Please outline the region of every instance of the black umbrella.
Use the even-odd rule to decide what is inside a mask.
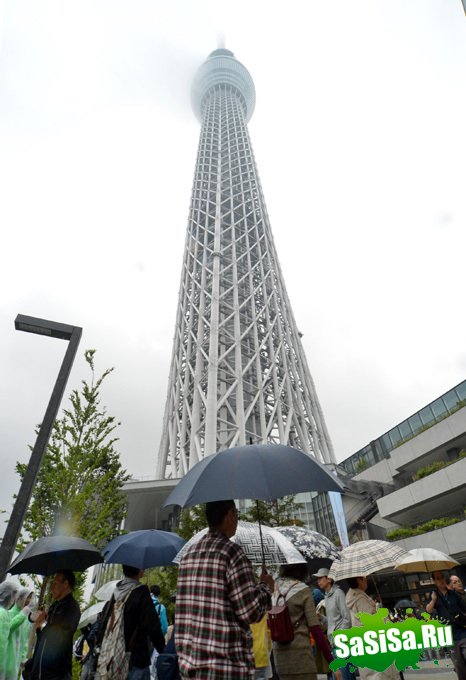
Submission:
[[[287,445],[247,445],[229,449],[208,456],[193,466],[179,482],[167,499],[163,506],[174,505],[185,507],[212,501],[234,499],[252,499],[270,501],[286,495],[309,491],[342,491],[342,485],[334,475],[313,456],[288,446]]]
[[[402,599],[396,603],[394,608],[397,609],[404,609],[411,608],[413,609],[418,607],[418,606],[414,601],[407,599]]]
[[[285,445],[254,445],[250,444],[225,450],[208,456],[192,467],[180,481],[164,503],[164,507],[175,504],[184,507],[213,501],[235,499],[249,499],[271,501],[286,495],[309,491],[342,491],[342,486],[335,476],[311,455]],[[262,535],[261,544],[264,565],[265,559]],[[259,532],[262,524],[259,519]]]
[[[87,541],[78,537],[58,535],[43,537],[28,545],[22,553],[12,563],[8,570],[12,574],[18,574],[27,573],[47,576],[63,569],[68,569],[74,571],[83,571],[91,566],[104,561],[102,556],[97,548]]]

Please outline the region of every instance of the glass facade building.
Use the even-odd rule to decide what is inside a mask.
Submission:
[[[436,423],[444,419],[466,405],[466,380],[465,380],[406,419],[375,440],[372,441],[350,457],[339,463],[340,467],[344,468],[347,473],[352,476],[388,457],[391,451],[410,439],[416,436]]]

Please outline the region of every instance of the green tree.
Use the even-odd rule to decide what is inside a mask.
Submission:
[[[302,504],[296,503],[294,495],[288,495],[271,502],[261,501],[263,500],[255,501],[244,514],[243,518],[247,521],[252,522],[257,522],[260,520],[262,524],[273,527],[278,526],[296,525],[302,526],[303,522],[297,518],[298,510],[302,508]]]
[[[18,545],[18,550],[22,550],[29,541],[56,533],[65,533],[85,538],[100,548],[119,533],[126,507],[121,487],[130,478],[121,465],[119,455],[115,448],[117,438],[113,435],[120,423],[100,405],[100,390],[103,382],[114,368],[107,369],[101,376],[96,378],[94,364],[95,350],[86,350],[84,356],[91,373],[90,381],[83,380],[80,390],[73,390],[70,397],[70,407],[63,410],[63,416],[55,421],[51,438],[41,466]],[[22,480],[27,463],[17,463],[16,469]]]
[[[161,590],[159,598],[161,603],[167,608],[167,616],[169,623],[173,622],[174,612],[175,605],[173,601],[173,597],[176,592],[178,573],[178,566],[173,565],[169,566],[151,568],[145,570],[144,576],[141,581],[149,586],[158,585]]]
[[[189,540],[193,535],[207,526],[207,521],[205,509],[205,504],[190,507],[192,508],[182,510],[180,517],[179,525],[177,529],[177,533],[186,540]]]

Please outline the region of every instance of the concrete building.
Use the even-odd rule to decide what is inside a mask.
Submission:
[[[350,535],[357,540],[368,538],[391,538],[394,530],[401,534],[396,542],[407,550],[419,547],[432,547],[450,555],[464,566],[457,569],[459,576],[466,577],[466,380],[441,396],[341,463],[339,467],[346,476],[346,491],[343,500]],[[413,593],[422,593],[431,584],[428,576],[419,574],[408,577],[405,583]],[[400,593],[404,589],[400,583]]]

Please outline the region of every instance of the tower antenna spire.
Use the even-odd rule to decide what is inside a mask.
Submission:
[[[220,32],[217,37],[218,49],[225,49],[225,34],[224,32]]]

